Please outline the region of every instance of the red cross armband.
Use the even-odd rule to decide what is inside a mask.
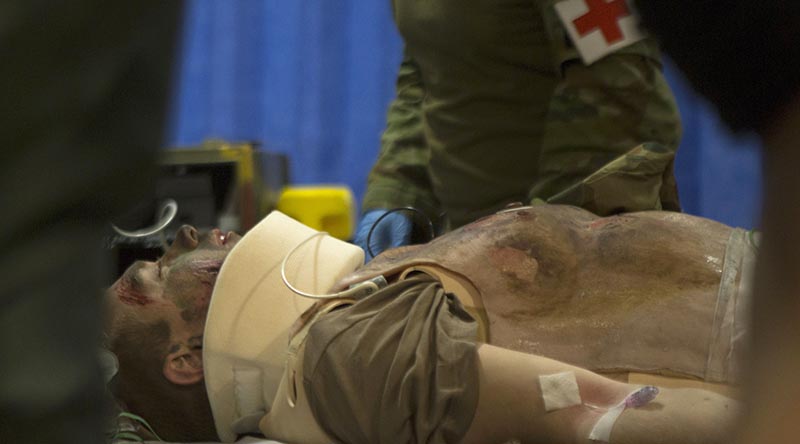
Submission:
[[[565,0],[555,4],[555,9],[558,16],[585,64],[589,65],[611,53],[619,50],[644,39],[647,35],[639,28],[639,20],[629,0]]]

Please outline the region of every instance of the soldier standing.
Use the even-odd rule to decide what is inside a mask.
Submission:
[[[663,75],[658,46],[638,29],[638,20],[626,0],[538,0],[530,2],[499,0],[480,2],[467,8],[456,0],[425,2],[393,0],[394,18],[406,45],[397,81],[397,95],[390,107],[379,156],[371,172],[355,242],[365,248],[368,234],[377,219],[390,209],[409,206],[417,209],[445,229],[454,228],[501,209],[512,202],[544,202],[577,205],[601,215],[640,210],[680,210],[672,166],[681,134],[677,105]],[[412,226],[410,213],[396,212],[385,216],[371,235],[371,252],[410,243]]]

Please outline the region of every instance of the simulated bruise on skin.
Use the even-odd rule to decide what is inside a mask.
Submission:
[[[211,288],[213,288],[215,281],[223,262],[222,260],[201,260],[195,262],[196,269],[191,272],[199,281]]]
[[[605,264],[616,273],[621,284],[632,280],[637,281],[650,277],[657,278],[670,275],[669,286],[688,290],[700,286],[717,285],[719,281],[727,237],[705,234],[714,234],[720,230],[730,232],[727,228],[714,222],[708,221],[705,227],[694,224],[686,224],[686,219],[676,219],[672,213],[664,213],[661,219],[653,217],[650,213],[637,213],[633,215],[624,215],[595,220],[589,226],[589,230],[593,231],[592,244],[596,259],[592,262]],[[660,239],[654,239],[654,233],[662,233]],[[694,250],[698,254],[690,254]],[[682,225],[686,229],[679,229]]]
[[[140,274],[144,267],[143,263],[137,262],[129,269],[125,273],[109,290],[123,303],[127,305],[146,306],[155,301],[145,293],[143,283]]]
[[[193,262],[196,269],[193,271],[196,273],[201,272],[214,274],[218,274],[219,271],[224,261],[221,259],[207,259],[203,260],[197,260]]]
[[[622,225],[626,222],[626,218],[623,214],[619,216],[598,219],[592,222],[588,226],[590,230],[594,230],[612,228],[617,227]]]
[[[538,266],[537,262],[526,252],[517,248],[500,246],[492,249],[488,252],[489,259],[504,276],[514,281],[514,285],[521,286],[530,286],[534,284],[534,280],[537,272]]]
[[[140,291],[136,290],[130,279],[119,280],[111,290],[114,291],[121,302],[128,305],[137,305],[142,306],[150,304],[154,301]]]
[[[218,273],[225,258],[219,257],[210,258],[196,257],[189,261],[182,260],[170,261],[163,265],[164,274],[159,276],[159,280],[163,285],[163,293],[159,300],[165,303],[171,303],[180,310],[180,317],[187,322],[191,322],[203,319],[209,304]]]
[[[183,320],[187,322],[191,322],[201,320],[205,318],[211,298],[210,292],[208,295],[204,295],[196,299],[193,304],[183,307],[179,307],[181,310],[180,315]]]

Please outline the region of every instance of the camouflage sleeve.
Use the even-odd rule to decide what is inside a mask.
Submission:
[[[588,66],[583,63],[551,6],[544,13],[551,44],[551,52],[561,76],[559,87],[549,100],[544,137],[541,143],[538,176],[528,194],[529,200],[581,206],[600,215],[646,210],[681,210],[672,166],[682,131],[676,102],[663,74],[659,47],[653,39],[648,38],[620,50]]]
[[[414,206],[431,215],[438,213],[439,204],[433,194],[427,167],[429,159],[429,153],[424,134],[421,107],[425,92],[424,85],[418,67],[412,58],[406,53],[400,66],[396,88],[396,96],[389,109],[387,119],[387,126],[382,136],[379,156],[368,177],[368,187],[362,206],[363,211],[379,208],[393,208],[401,206]]]
[[[657,48],[650,39],[634,45],[629,50],[639,49],[642,53],[616,53],[588,67],[579,62],[568,62],[563,67],[562,89],[551,98],[546,134],[542,149],[541,178],[536,194],[549,197],[549,202],[579,205],[601,215],[648,210],[681,211],[673,168],[681,132],[680,118],[675,100],[663,75]]]
[[[544,137],[541,143],[538,177],[528,194],[529,200],[581,206],[601,215],[644,210],[680,210],[673,166],[681,132],[680,118],[675,100],[663,74],[660,51],[656,42],[650,38],[637,42],[587,66],[582,61],[552,6],[557,0],[545,0],[546,7],[543,13],[557,71],[561,73],[560,85],[549,100]]]
[[[588,176],[547,199],[547,203],[576,205],[600,215],[609,215],[630,212],[652,210],[681,211],[673,169],[675,152],[660,143],[644,143],[621,155]],[[536,198],[533,203],[539,203]]]
[[[681,211],[673,167],[681,130],[677,105],[662,73],[660,62],[654,55],[624,54],[616,53],[587,67],[580,61],[566,62],[562,67],[563,78],[559,89],[550,99],[545,135],[542,141],[539,178],[530,192],[530,198],[541,198],[553,203],[579,205],[600,215],[647,210],[662,210]],[[640,42],[644,48],[647,42]]]

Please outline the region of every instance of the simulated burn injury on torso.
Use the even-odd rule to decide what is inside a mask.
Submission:
[[[546,356],[600,372],[639,372],[702,379],[713,382],[734,383],[732,374],[710,371],[710,354],[718,354],[713,349],[725,341],[714,328],[718,310],[718,298],[728,242],[734,230],[720,223],[677,213],[649,212],[600,218],[578,208],[563,206],[536,206],[498,213],[466,226],[428,244],[389,250],[341,282],[343,286],[380,273],[391,279],[414,266],[431,265],[464,281],[476,292],[464,305],[483,305],[488,342],[506,348]]]

